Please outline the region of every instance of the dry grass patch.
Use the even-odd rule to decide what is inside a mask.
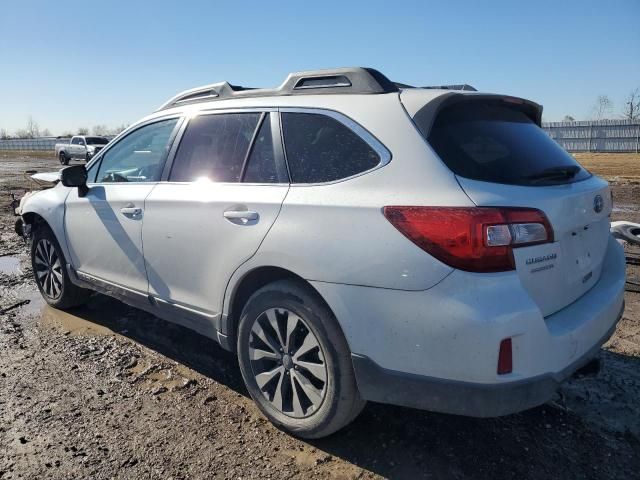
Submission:
[[[640,154],[630,153],[574,153],[573,155],[579,163],[593,173],[609,180],[620,181],[640,181]]]

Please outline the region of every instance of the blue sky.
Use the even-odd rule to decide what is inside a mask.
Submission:
[[[0,127],[12,131],[25,126],[29,115],[54,133],[101,124],[111,126],[136,121],[182,89],[223,80],[247,86],[277,86],[290,71],[340,66],[373,66],[395,81],[419,85],[467,82],[482,90],[527,97],[545,105],[545,120],[559,120],[566,114],[587,119],[598,94],[609,95],[618,114],[627,93],[640,85],[640,0],[568,1],[386,1],[256,2],[170,1],[54,1],[6,0],[0,7]]]

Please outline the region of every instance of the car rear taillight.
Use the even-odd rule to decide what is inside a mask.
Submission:
[[[455,268],[473,272],[493,272],[513,270],[515,266],[512,253],[513,248],[551,242],[553,241],[553,230],[545,214],[538,209],[503,207],[440,207],[386,206],[383,211],[385,216],[398,230],[419,247],[443,262]]]

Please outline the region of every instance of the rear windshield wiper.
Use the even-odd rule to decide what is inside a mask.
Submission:
[[[548,180],[568,180],[574,177],[582,169],[578,166],[575,165],[571,166],[562,166],[549,168],[542,171],[538,173],[530,175],[524,177],[525,179],[533,181]]]

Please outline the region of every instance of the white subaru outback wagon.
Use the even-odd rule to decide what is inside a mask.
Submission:
[[[301,437],[316,438],[330,434],[354,420],[368,400],[469,416],[500,416],[547,402],[561,381],[593,358],[611,335],[623,311],[624,253],[609,231],[612,202],[608,184],[583,168],[540,129],[542,106],[520,98],[478,92],[467,85],[417,88],[395,83],[371,68],[348,68],[290,74],[278,89],[249,89],[221,83],[186,91],[119,135],[85,165],[63,169],[59,185],[30,197],[23,209],[24,232],[31,238],[34,275],[41,293],[51,306],[64,309],[84,303],[92,291],[101,292],[206,335],[237,354],[247,389],[263,413],[278,426]]]

